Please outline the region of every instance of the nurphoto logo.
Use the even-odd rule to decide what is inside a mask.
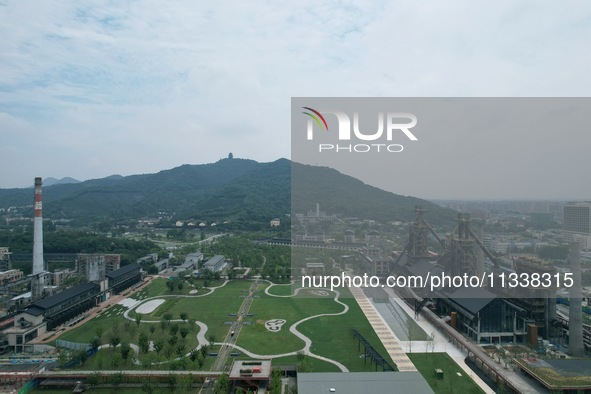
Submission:
[[[361,130],[359,112],[353,112],[352,119],[346,112],[331,110],[317,110],[310,107],[301,107],[306,111],[302,111],[307,117],[307,140],[314,141],[314,128],[329,133],[329,125],[324,115],[334,115],[338,125],[337,137],[339,141],[371,141],[375,143],[346,144],[318,143],[318,152],[356,152],[363,153],[372,151],[397,153],[403,151],[403,145],[396,143],[389,143],[404,134],[411,142],[419,139],[409,130],[417,125],[417,118],[414,114],[397,112],[377,113],[377,130]]]

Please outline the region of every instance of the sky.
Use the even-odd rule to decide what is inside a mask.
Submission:
[[[200,2],[196,1],[0,1],[0,188],[31,186],[35,176],[62,178],[67,176],[82,180],[121,174],[151,173],[181,165],[215,162],[233,152],[234,156],[266,162],[290,156],[290,101],[292,97],[587,97],[591,89],[591,50],[591,2],[498,1],[491,5],[469,1],[431,2],[401,1],[300,1],[292,3],[261,1]],[[445,198],[462,197],[450,189],[429,193],[410,184],[400,193],[424,197]],[[542,190],[531,193],[545,198]]]

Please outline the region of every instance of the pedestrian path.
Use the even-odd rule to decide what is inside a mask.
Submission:
[[[386,349],[389,355],[396,365],[398,370],[404,372],[415,372],[417,370],[402,348],[398,339],[379,313],[376,310],[365,294],[360,288],[354,287],[350,287],[349,289],[358,304]]]
[[[487,394],[494,394],[494,391],[465,363],[466,354],[460,350],[439,333],[438,329],[431,324],[428,320],[420,316],[417,324],[427,333],[433,337],[433,347],[432,351],[447,353],[467,375],[471,377],[476,384]],[[410,352],[420,353],[424,353],[426,349],[425,345],[420,341],[402,341],[401,345]],[[414,311],[391,289],[385,289],[391,298],[410,316],[414,316]]]

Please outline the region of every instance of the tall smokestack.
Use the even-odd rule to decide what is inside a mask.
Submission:
[[[580,243],[575,241],[570,244],[570,251],[569,256],[570,264],[573,280],[573,284],[570,290],[569,326],[569,351],[571,355],[576,357],[583,356],[585,351],[584,349],[582,315],[582,299],[581,276],[580,247]]]
[[[474,245],[474,251],[476,259],[476,273],[479,277],[484,274],[484,252],[479,245]],[[476,219],[472,222],[476,224],[476,230],[475,234],[480,242],[484,245],[484,220],[480,219]]]
[[[40,273],[44,271],[43,246],[42,200],[42,177],[36,177],[35,180],[34,203],[34,229],[33,252],[33,267],[32,271],[33,275]]]

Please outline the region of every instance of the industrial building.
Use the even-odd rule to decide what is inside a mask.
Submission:
[[[11,253],[9,252],[9,248],[5,247],[0,247],[0,271],[7,271],[11,269],[11,261],[10,257]]]
[[[563,206],[563,230],[565,238],[568,242],[579,241],[583,250],[588,250],[591,246],[591,202],[569,202]]]
[[[137,263],[133,263],[114,271],[107,274],[106,275],[108,283],[108,291],[112,294],[118,294],[124,290],[131,287],[136,284],[141,282],[142,278],[141,270],[141,266]]]
[[[31,291],[11,299],[13,306],[25,308],[18,311],[14,319],[14,327],[4,331],[10,347],[19,352],[32,350],[28,342],[47,331],[53,330],[64,324],[71,324],[83,317],[85,312],[112,296],[140,283],[142,279],[141,266],[136,263],[119,268],[121,255],[107,254],[77,254],[76,271],[86,276],[88,283],[83,283],[54,294],[57,286],[49,286],[50,281],[62,283],[69,273],[65,270],[52,273],[44,270],[42,220],[41,178],[35,178],[35,207],[33,253],[33,272],[30,276]],[[22,272],[15,270],[0,273],[0,282],[4,273],[4,281],[17,281],[22,279]],[[8,252],[7,248],[2,248],[5,256]]]
[[[297,373],[297,380],[298,394],[326,393],[349,394],[370,393],[399,393],[430,394],[435,393],[419,372],[354,372],[344,373],[326,372],[324,373]]]
[[[26,343],[47,331],[51,331],[62,325],[76,320],[87,311],[109,297],[135,285],[142,280],[139,264],[131,264],[106,274],[106,283],[102,284],[90,282],[80,284],[43,299],[37,300],[16,314],[14,321],[15,326],[5,332],[9,345],[18,352],[27,350]]]
[[[199,252],[194,252],[189,254],[185,257],[183,264],[178,267],[179,272],[180,271],[184,271],[196,269],[199,263],[199,262],[203,261],[203,254]]]
[[[215,255],[206,262],[203,264],[203,268],[206,269],[210,270],[212,272],[218,272],[222,270],[226,265],[226,263],[225,259],[223,255]]]
[[[417,315],[427,305],[452,327],[477,343],[500,343],[504,342],[527,343],[537,347],[539,338],[550,339],[557,336],[558,329],[567,329],[568,321],[558,322],[556,308],[556,287],[536,288],[518,286],[514,288],[498,286],[492,288],[486,281],[477,287],[463,286],[443,286],[433,289],[417,288],[398,289],[403,297],[413,306]],[[458,213],[456,229],[442,238],[432,228],[424,218],[424,208],[415,207],[416,218],[410,227],[409,241],[392,266],[391,274],[420,276],[435,275],[439,273],[461,276],[466,274],[484,278],[487,274],[511,273],[519,275],[546,274],[551,278],[558,272],[552,263],[531,256],[520,256],[512,261],[512,267],[502,266],[499,259],[490,253],[483,243],[483,222],[476,222],[476,231],[472,230],[469,214]],[[442,252],[434,256],[428,248],[430,236],[441,245]],[[572,326],[568,337],[577,338],[574,343],[583,344],[582,334],[574,335]],[[572,311],[574,321],[580,321],[581,306]],[[580,288],[576,283],[571,289]],[[575,273],[573,277],[581,277]],[[574,300],[578,297],[571,295]]]
[[[121,258],[120,254],[106,254],[102,253],[84,254],[81,253],[76,255],[76,260],[75,264],[78,275],[86,277],[87,281],[99,281],[105,278],[105,274],[116,270],[120,268],[120,264]]]

